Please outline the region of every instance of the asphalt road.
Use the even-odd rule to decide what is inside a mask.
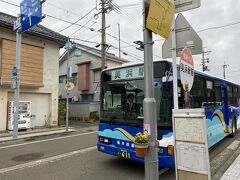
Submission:
[[[135,180],[144,179],[144,165],[124,159],[117,158],[112,156],[101,153],[96,150],[96,132],[87,132],[80,132],[66,135],[59,135],[43,137],[27,140],[23,140],[15,142],[11,142],[0,144],[0,179],[3,180],[78,180]],[[215,157],[223,149],[227,146],[235,139],[239,138],[240,134],[239,132],[234,139],[230,138],[227,138],[221,142],[210,151],[210,158]],[[175,180],[174,170],[168,170],[164,169],[160,171],[160,180]]]

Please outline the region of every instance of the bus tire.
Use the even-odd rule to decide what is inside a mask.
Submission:
[[[231,137],[235,137],[237,128],[236,122],[236,118],[234,116],[232,123],[232,128]]]

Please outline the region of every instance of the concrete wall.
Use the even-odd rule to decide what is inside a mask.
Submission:
[[[97,111],[99,115],[100,109],[100,103],[80,103],[82,104],[77,103],[75,104],[70,104],[69,107],[69,117],[72,119],[83,119],[88,120],[90,113],[91,112]]]
[[[21,91],[20,98],[22,100],[28,100],[33,102],[32,106],[32,110],[33,110],[32,114],[36,115],[36,125],[41,126],[45,125],[47,120],[51,126],[56,126],[58,121],[58,79],[59,69],[58,71],[59,63],[59,48],[57,44],[51,41],[41,39],[37,37],[25,34],[21,37],[23,42],[31,45],[39,46],[44,48],[43,76],[43,82],[44,86],[40,88],[21,88],[20,93]],[[7,114],[7,102],[13,98],[13,92],[10,87],[4,87],[0,86],[0,131],[6,130]],[[4,39],[15,40],[15,32],[7,30],[3,28],[0,28],[0,39]]]

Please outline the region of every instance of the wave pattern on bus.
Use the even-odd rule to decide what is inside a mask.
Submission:
[[[211,118],[212,120],[214,116],[218,116],[218,117],[220,120],[223,126],[224,130],[225,134],[226,133],[230,132],[230,130],[228,126],[227,126],[225,122],[223,113],[219,110],[216,110],[213,114]]]

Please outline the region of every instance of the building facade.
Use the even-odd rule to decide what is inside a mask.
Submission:
[[[63,46],[67,39],[67,38],[51,30],[39,25],[40,26],[36,26],[26,33],[22,34],[21,53],[20,87],[20,101],[31,101],[31,115],[34,127],[49,126],[56,126],[58,123],[58,77],[59,71],[58,67],[59,53],[59,49]],[[12,70],[15,65],[16,53],[16,34],[13,30],[13,22],[17,19],[14,17],[0,12],[0,131],[5,131],[8,126],[8,102],[13,101],[14,99],[14,91],[11,87],[12,79]]]

